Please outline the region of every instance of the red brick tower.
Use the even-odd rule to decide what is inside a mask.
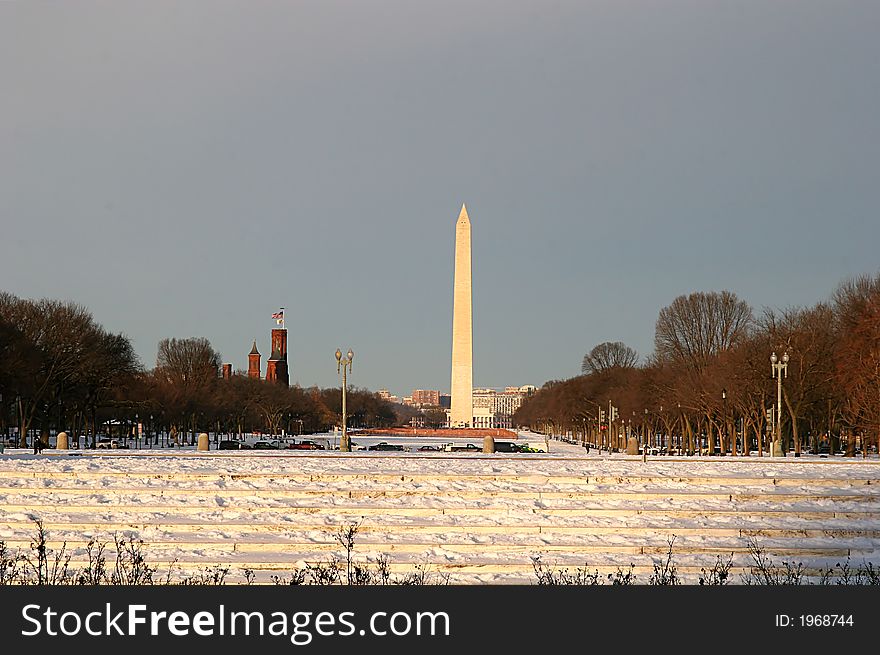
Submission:
[[[267,365],[266,376],[265,378],[266,382],[277,382],[277,373],[276,369],[277,361],[270,356],[269,360],[267,360]]]
[[[287,332],[286,328],[282,328],[278,329],[272,329],[271,336],[272,352],[280,354],[280,358],[286,361],[287,353]]]
[[[286,328],[272,329],[271,336],[272,351],[267,364],[266,380],[289,386],[289,375],[287,363],[287,332]]]
[[[256,345],[256,341],[254,341],[252,349],[248,356],[248,378],[260,379],[261,367],[261,363],[260,361],[261,357]]]
[[[229,380],[232,376],[232,363],[224,363],[222,366],[222,379]]]

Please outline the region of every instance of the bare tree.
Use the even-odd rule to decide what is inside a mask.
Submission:
[[[26,447],[26,434],[37,416],[44,423],[43,429],[48,434],[47,422],[49,408],[56,406],[61,392],[65,386],[74,384],[90,353],[90,345],[98,339],[102,331],[91,315],[83,306],[70,302],[20,300],[9,294],[4,294],[0,301],[0,309],[7,322],[15,325],[18,333],[27,343],[29,369],[27,373],[28,380],[16,390],[19,417],[20,447]]]
[[[833,296],[833,305],[838,317],[841,329],[845,330],[853,326],[860,321],[869,305],[873,304],[880,295],[880,274],[873,276],[863,275],[845,281],[839,285]]]
[[[833,360],[835,343],[834,316],[830,307],[823,303],[809,309],[790,308],[778,313],[769,309],[761,319],[761,327],[766,332],[774,350],[788,352],[790,359],[787,372],[787,378],[783,386],[783,399],[791,421],[791,434],[796,455],[800,455],[801,445],[799,422],[808,406],[817,405],[824,407],[830,394],[829,387],[833,374]],[[765,361],[761,362],[761,368],[766,371],[766,353]]]
[[[173,428],[177,428],[178,421],[184,426],[188,424],[192,434],[191,440],[194,441],[196,429],[196,420],[200,406],[210,403],[210,394],[217,382],[221,361],[221,355],[213,349],[208,339],[201,337],[182,339],[164,339],[159,342],[156,369],[154,373],[159,383],[164,400],[163,405]]]
[[[729,349],[748,334],[753,319],[751,307],[730,291],[717,292],[698,292],[676,298],[673,303],[660,311],[655,328],[655,350],[659,358],[683,363],[692,368],[701,369],[707,365],[712,357]]]
[[[751,308],[734,294],[726,290],[721,292],[698,292],[676,298],[671,304],[660,311],[655,328],[655,357],[658,361],[670,363],[679,369],[675,393],[681,400],[682,407],[698,412],[700,420],[704,420],[710,454],[714,452],[715,432],[723,436],[723,429],[717,418],[721,400],[719,371],[723,370],[719,358],[748,336],[753,320]],[[685,413],[686,430],[690,433],[690,423]]]
[[[91,425],[90,429],[93,439],[97,431],[97,409],[107,404],[112,396],[118,395],[137,374],[142,373],[142,367],[129,339],[123,335],[108,333],[102,330],[89,343],[86,355],[75,379],[66,391],[69,397],[69,403],[79,417],[85,417],[85,422]],[[80,430],[76,429],[75,434],[80,434]]]
[[[208,339],[201,337],[195,337],[184,339],[164,339],[159,342],[157,360],[157,368],[171,381],[184,387],[197,388],[217,378],[221,360],[220,354],[214,350]]]
[[[40,365],[40,353],[36,346],[16,324],[15,318],[20,310],[21,300],[10,294],[0,291],[0,394],[4,399],[4,408],[10,399],[15,399],[17,395],[24,393],[36,382],[35,373]]]
[[[837,290],[834,296],[835,305],[839,318],[839,332],[836,353],[836,381],[844,392],[843,412],[848,423],[859,431],[871,433],[880,445],[880,275],[873,277],[864,276],[844,282]],[[867,452],[863,444],[863,453]]]
[[[250,385],[248,403],[256,409],[264,419],[269,433],[273,435],[278,434],[281,430],[283,418],[291,409],[293,405],[293,396],[291,389],[282,385],[268,384],[264,381]]]
[[[593,348],[589,353],[584,356],[582,366],[582,372],[586,374],[602,372],[615,368],[634,368],[639,360],[637,352],[623,343],[619,342],[603,342]]]

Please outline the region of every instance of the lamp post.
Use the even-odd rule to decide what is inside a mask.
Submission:
[[[583,398],[584,401],[596,407],[597,411],[596,422],[597,420],[596,436],[596,440],[598,443],[595,442],[591,444],[601,452],[601,426],[604,415],[601,405],[587,398]],[[588,412],[584,413],[589,416]]]
[[[18,446],[22,448],[27,447],[26,440],[22,428],[23,414],[22,410],[21,397],[17,393],[16,398],[17,433],[19,442]]]
[[[686,425],[685,417],[682,411],[680,400],[677,404],[678,415],[680,426],[679,446],[683,453],[686,452],[687,456],[693,456],[692,443],[693,438],[688,430],[688,445],[687,452],[684,448]]]
[[[722,388],[723,414],[724,440],[724,448],[721,449],[721,456],[725,454],[727,444],[729,443],[730,438],[728,430],[727,413],[727,393],[726,388]],[[731,450],[732,456],[736,455],[735,443]]]
[[[647,408],[644,408],[644,412],[645,418],[643,425],[643,463],[646,462],[647,453],[648,447],[648,412]]]
[[[672,455],[675,448],[674,445],[674,429],[670,431],[670,424],[664,409],[663,405],[659,405],[659,415],[662,425],[664,434],[660,438],[656,439],[658,446],[661,450],[661,454],[663,454],[663,449],[665,446],[665,455]]]
[[[776,456],[776,449],[778,441],[778,453],[782,454],[781,441],[781,412],[782,390],[782,381],[783,377],[787,377],[787,364],[789,360],[789,356],[786,350],[783,355],[780,362],[775,352],[771,354],[770,358],[772,373],[772,377],[777,378],[777,409],[774,434],[771,446],[771,456]]]
[[[619,434],[615,434],[612,438],[612,426],[619,417],[617,408],[612,405],[612,402],[609,398],[609,406],[607,418],[608,436],[608,449],[609,455],[612,451],[612,447],[615,453],[619,446]]]
[[[337,361],[337,374],[341,371],[343,380],[342,385],[342,434],[340,442],[340,451],[351,452],[351,447],[346,428],[346,403],[347,371],[351,370],[353,357],[354,353],[350,348],[344,357],[341,350],[337,349],[335,354]]]

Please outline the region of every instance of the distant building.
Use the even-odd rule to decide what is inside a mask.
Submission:
[[[222,363],[222,378],[227,380],[231,379],[233,370],[233,365],[230,363]]]
[[[441,393],[439,397],[439,407],[443,409],[451,409],[451,394],[445,394]]]
[[[473,393],[473,427],[496,428],[513,428],[513,415],[521,405],[524,399],[535,391],[535,387],[528,385],[521,387],[506,387],[503,392],[490,388],[474,388]]]
[[[440,405],[440,394],[439,390],[430,390],[414,389],[411,396],[413,405],[418,407],[429,406],[435,407]]]
[[[287,358],[287,329],[283,327],[271,330],[271,348],[266,370],[265,380],[289,387],[289,372]],[[254,340],[252,348],[248,356],[248,366],[247,377],[254,379],[261,379],[261,355]],[[224,377],[226,366],[224,364]],[[231,376],[231,364],[230,369]]]
[[[387,388],[383,388],[378,390],[377,394],[380,398],[389,402],[396,403],[400,403],[400,400],[398,396],[391,394]]]

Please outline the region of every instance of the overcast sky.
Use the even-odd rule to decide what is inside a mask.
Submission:
[[[537,385],[579,374],[582,355],[600,342],[621,340],[643,355],[651,354],[657,312],[682,293],[730,289],[756,309],[812,304],[827,297],[846,276],[877,272],[880,240],[880,2],[833,0],[382,1],[44,1],[0,2],[0,289],[25,297],[80,301],[107,329],[128,334],[145,366],[154,366],[158,340],[204,335],[236,369],[244,369],[253,339],[267,359],[273,311],[286,307],[292,383],[337,386],[334,350],[355,350],[351,384],[406,395],[414,388],[450,390],[454,226],[463,201],[472,220],[475,386]]]

